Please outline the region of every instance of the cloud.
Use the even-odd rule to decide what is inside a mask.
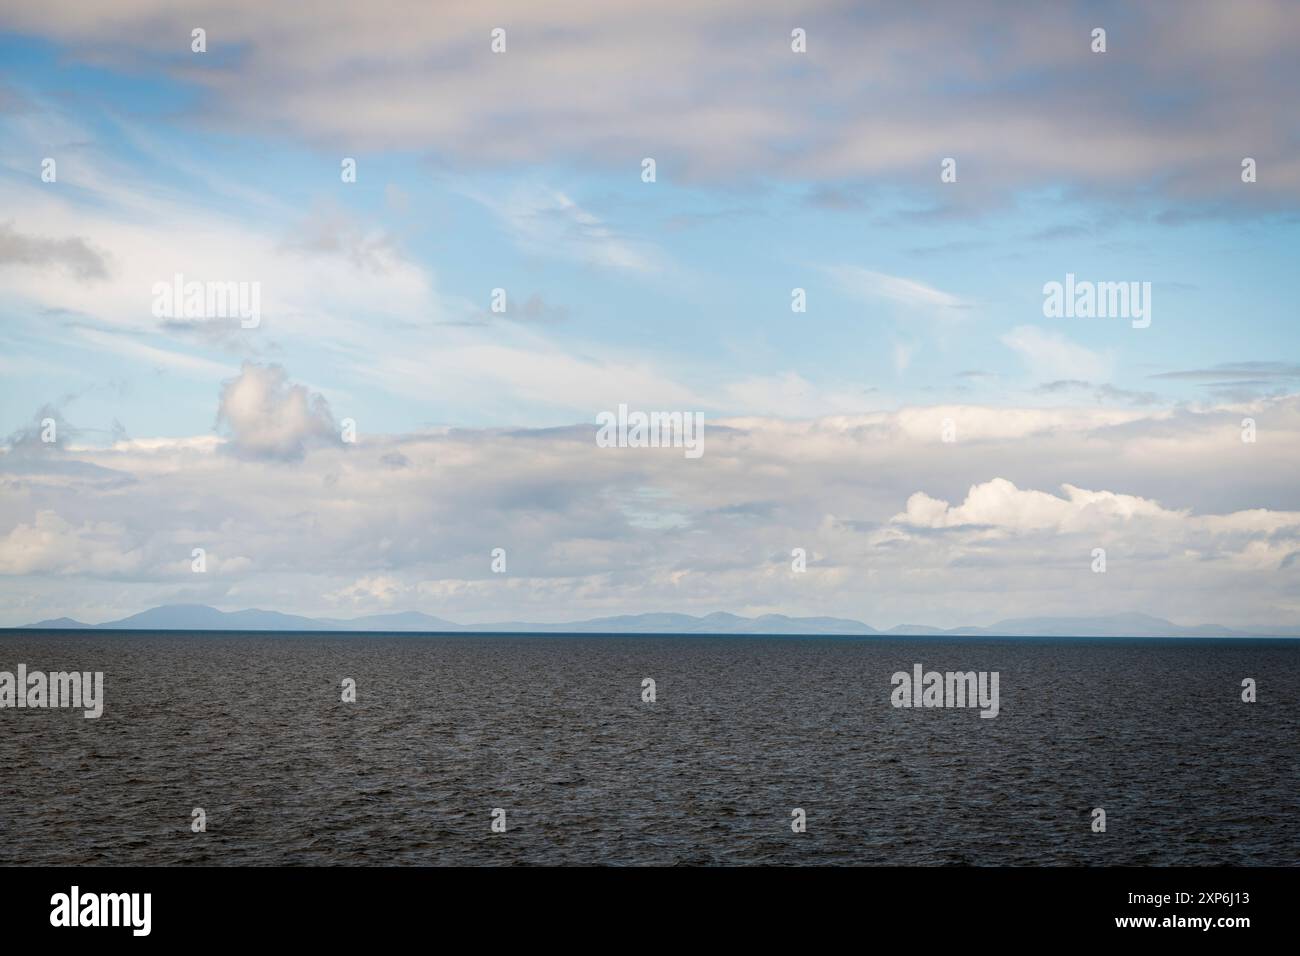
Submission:
[[[1063,379],[1038,385],[1033,391],[1041,394],[1052,395],[1066,395],[1084,393],[1090,393],[1096,402],[1111,401],[1136,405],[1154,405],[1160,401],[1160,396],[1154,392],[1124,389],[1108,384],[1095,385],[1086,381],[1075,379]]]
[[[942,336],[950,323],[964,318],[971,306],[961,298],[916,280],[887,274],[851,265],[832,265],[823,268],[845,295],[873,307],[873,311],[887,310],[900,326],[913,325],[918,319],[932,323],[927,331]],[[891,351],[891,360],[896,376],[903,376],[922,346],[918,341],[895,341]]]
[[[904,373],[910,364],[913,357],[914,347],[901,343],[895,343],[892,350],[892,360],[896,373],[900,375]]]
[[[1289,393],[1300,380],[1300,364],[1275,361],[1243,361],[1231,363],[1223,363],[1205,368],[1182,370],[1153,374],[1148,377],[1157,380],[1194,383],[1219,402],[1231,402],[1246,403],[1265,396],[1279,396]]]
[[[409,594],[414,589],[397,578],[389,575],[361,576],[351,584],[325,596],[326,600],[332,604],[341,604],[358,611],[370,608],[391,608],[398,599]]]
[[[41,454],[61,452],[69,442],[79,436],[79,431],[65,418],[62,410],[55,404],[47,403],[37,410],[31,421],[16,430],[4,439],[4,445],[8,447],[11,454],[22,455]],[[54,440],[45,441],[47,435]]]
[[[894,276],[853,266],[840,265],[827,267],[825,271],[834,278],[844,292],[853,297],[870,303],[889,302],[902,307],[910,314],[944,318],[956,318],[970,306],[960,298],[913,279]]]
[[[1271,361],[1253,361],[1221,364],[1206,368],[1176,371],[1154,374],[1148,377],[1155,379],[1182,380],[1203,382],[1207,381],[1214,382],[1238,380],[1262,381],[1268,379],[1280,381],[1291,381],[1300,380],[1300,364]]]
[[[300,460],[310,444],[339,442],[339,432],[324,396],[310,392],[305,386],[290,384],[286,370],[277,365],[261,365],[246,361],[242,365],[239,377],[222,382],[217,420],[228,427],[230,434],[229,448],[242,457],[285,460]]]
[[[815,418],[831,411],[850,413],[862,411],[864,397],[876,389],[841,385],[837,387],[818,386],[794,371],[768,376],[752,376],[725,384],[721,394],[709,400],[709,406],[743,408],[748,415],[790,418]]]
[[[148,345],[129,336],[81,325],[78,329],[79,336],[100,352],[113,352],[154,368],[175,370],[189,375],[215,378],[229,374],[231,366],[169,348]],[[184,323],[186,332],[214,333],[220,330],[221,324],[210,325],[205,322]]]
[[[88,522],[74,526],[53,510],[39,510],[28,523],[20,522],[0,539],[0,575],[59,574],[84,574],[112,577],[138,570],[142,565],[142,553],[129,542],[125,528],[119,523],[108,521]]]
[[[1300,547],[1300,512],[1251,509],[1225,514],[1194,514],[1190,509],[1172,510],[1151,499],[1104,490],[1095,492],[1063,483],[1064,497],[1016,486],[1005,479],[997,478],[971,486],[963,503],[955,506],[921,492],[909,496],[905,511],[893,516],[891,525],[906,532],[939,530],[957,537],[956,547],[974,556],[999,540],[1020,540],[1019,548],[1000,549],[1004,561],[1009,553],[1042,553],[1049,562],[1065,553],[1080,562],[1095,544],[1149,567],[1158,564],[1200,571],[1195,565],[1213,567],[1223,574],[1287,571]]]
[[[508,298],[506,311],[500,313],[485,309],[475,312],[472,319],[439,323],[445,325],[468,327],[476,327],[486,323],[505,321],[517,322],[538,326],[547,326],[562,323],[568,319],[569,313],[567,308],[549,303],[536,291],[523,298],[522,304]]]
[[[308,216],[294,227],[283,242],[283,249],[308,255],[336,256],[345,260],[356,270],[382,276],[400,268],[402,260],[396,238],[385,230],[367,226],[355,216],[335,204],[325,204],[315,207]]]
[[[964,502],[956,507],[920,492],[909,497],[905,511],[890,519],[895,523],[921,528],[989,527],[1014,531],[1035,530],[1081,531],[1140,516],[1173,520],[1186,517],[1186,512],[1168,512],[1157,503],[1135,496],[1084,490],[1067,484],[1062,486],[1067,497],[1061,498],[1043,492],[1020,489],[1005,479],[998,478],[971,487]]]
[[[10,296],[31,308],[19,310],[15,322],[36,325],[28,316],[41,313],[95,316],[95,326],[78,325],[68,344],[100,350],[107,347],[149,366],[169,368],[214,380],[230,370],[191,353],[207,345],[248,352],[270,350],[274,342],[302,335],[326,349],[366,350],[380,340],[387,327],[428,323],[445,309],[427,268],[412,261],[385,230],[324,205],[306,219],[274,197],[237,185],[240,208],[251,213],[242,220],[222,213],[183,189],[174,189],[143,176],[139,166],[122,166],[114,157],[96,152],[77,193],[51,191],[25,179],[0,180],[0,202],[14,219],[13,235],[28,235],[36,222],[51,233],[77,233],[93,248],[111,250],[113,269],[97,282],[70,282],[56,270],[20,269],[6,276]],[[152,315],[152,290],[157,282],[171,282],[178,273],[188,280],[258,283],[262,321],[256,330],[234,330],[230,322],[182,320],[161,322]],[[106,331],[138,332],[137,340],[109,342]]]
[[[0,265],[19,265],[40,268],[56,268],[80,281],[88,281],[108,278],[109,272],[107,256],[80,236],[55,239],[21,233],[16,230],[12,223],[0,223]]]
[[[531,254],[562,257],[603,268],[634,273],[654,273],[662,268],[660,254],[649,244],[624,236],[560,191],[546,188],[520,188],[504,199],[475,192],[470,195],[491,210],[506,227],[520,247]]]
[[[577,161],[635,173],[642,156],[655,154],[662,178],[907,179],[918,186],[936,182],[940,157],[959,159],[958,191],[975,184],[982,195],[1052,184],[1149,200],[1132,185],[1159,182],[1155,196],[1175,203],[1217,206],[1220,213],[1271,212],[1300,198],[1300,161],[1295,154],[1300,9],[1285,0],[1159,0],[1126,9],[1112,18],[1109,52],[1099,56],[1088,49],[1097,14],[1089,3],[1033,5],[1011,15],[993,0],[948,6],[938,18],[929,5],[853,5],[811,0],[800,7],[800,23],[808,32],[808,53],[791,53],[789,8],[776,2],[665,0],[652,8],[581,1],[561,8],[519,0],[495,4],[492,24],[471,4],[390,11],[334,0],[313,7],[325,30],[303,30],[297,11],[266,4],[171,3],[151,0],[116,6],[52,0],[4,10],[0,25],[64,44],[70,58],[164,71],[204,92],[203,122],[242,132],[270,132],[321,144],[423,150],[469,166]],[[217,64],[237,55],[239,69],[198,67],[179,38],[205,18],[215,23],[207,56]],[[1259,160],[1260,180],[1243,193],[1234,167],[1243,154]],[[487,31],[495,23],[508,29],[508,52],[492,55]]]
[[[1050,381],[1071,380],[1104,380],[1110,377],[1114,362],[1112,355],[1096,352],[1069,340],[1063,333],[1046,330],[1037,326],[1024,325],[1016,327],[1001,337],[1002,343],[1017,353],[1035,379]]]
[[[23,585],[0,592],[0,619],[12,623],[69,613],[68,594],[110,618],[186,596],[227,607],[263,606],[327,615],[331,606],[410,608],[457,620],[550,620],[654,610],[835,614],[886,626],[899,622],[982,623],[1020,614],[1143,611],[1191,623],[1300,624],[1295,554],[1300,548],[1300,397],[1197,410],[932,406],[803,420],[762,417],[706,420],[706,455],[689,462],[676,450],[599,448],[593,423],[546,429],[440,429],[398,436],[368,431],[364,441],[344,447],[312,409],[311,393],[276,367],[250,366],[222,392],[223,405],[241,426],[235,438],[126,439],[107,447],[71,447],[59,456],[0,454],[0,555]],[[197,586],[187,564],[192,547],[207,548],[210,571]],[[790,573],[788,555],[795,546],[819,557],[806,574]],[[1093,547],[1107,548],[1110,573],[1096,576],[1088,569]],[[1260,441],[1245,445],[1239,436],[1244,413],[1260,422]],[[495,546],[508,550],[510,574],[492,575],[489,556]],[[943,418],[957,422],[957,442],[940,440]],[[229,455],[236,437],[250,446]],[[300,468],[280,464],[300,453]]]

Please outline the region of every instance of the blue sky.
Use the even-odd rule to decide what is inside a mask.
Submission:
[[[634,407],[700,411],[730,435],[881,427],[899,446],[876,464],[891,471],[898,489],[868,507],[853,496],[790,508],[812,527],[773,533],[801,539],[861,508],[853,522],[896,527],[911,494],[966,497],[1006,474],[998,441],[1028,451],[1063,431],[1079,442],[1056,471],[1013,478],[1068,501],[1066,484],[1209,515],[1266,509],[1277,572],[1250,613],[1268,622],[1297,619],[1288,579],[1292,444],[1298,378],[1294,297],[1300,140],[1295,107],[1277,76],[1294,76],[1295,9],[1264,2],[1225,11],[1212,4],[1075,5],[1012,15],[965,5],[938,25],[924,11],[811,3],[806,8],[683,5],[663,22],[581,3],[549,19],[526,5],[457,6],[402,18],[325,4],[317,13],[319,34],[284,12],[197,3],[83,10],[62,4],[0,16],[0,429],[14,477],[0,532],[12,548],[118,527],[131,561],[86,561],[64,554],[10,559],[11,619],[58,607],[67,585],[84,574],[93,593],[82,613],[138,610],[134,604],[196,595],[158,569],[174,529],[121,515],[118,490],[93,506],[83,488],[74,520],[59,497],[72,492],[55,479],[37,480],[23,449],[51,414],[73,444],[59,445],[59,468],[75,459],[147,487],[149,468],[122,458],[200,448],[240,476],[286,486],[335,474],[337,423],[356,421],[380,462],[403,442],[502,441],[517,430],[589,427],[603,409]],[[906,601],[891,591],[893,621],[825,575],[823,592],[779,594],[770,604],[740,580],[684,595],[596,581],[640,569],[647,582],[692,568],[680,539],[635,530],[645,523],[643,504],[617,511],[623,550],[603,570],[567,568],[563,555],[606,553],[545,505],[570,478],[556,465],[489,504],[540,534],[531,584],[515,581],[512,608],[541,618],[587,610],[782,610],[862,616],[873,624],[915,619],[936,602],[918,588]],[[431,554],[378,557],[289,588],[306,612],[414,606],[454,617],[490,614],[503,595]],[[188,279],[260,283],[264,321],[255,330],[225,320],[162,322],[150,312],[152,284],[181,271]],[[1072,273],[1082,281],[1151,283],[1150,328],[1132,328],[1128,318],[1045,318],[1042,286]],[[1215,456],[1196,436],[1249,416],[1272,424],[1270,457],[1200,491],[1182,480],[1196,453]],[[221,605],[282,602],[288,576],[304,574],[246,541],[222,545],[243,560],[199,596]],[[962,437],[983,438],[982,457],[960,468],[936,467],[914,422],[955,419]],[[601,494],[690,497],[674,483],[700,477],[611,474]],[[680,504],[650,526],[704,531],[707,516],[754,500]],[[955,595],[930,614],[935,623],[979,623],[990,604]],[[1056,585],[1030,586],[1009,611],[1071,610]],[[1153,436],[1176,432],[1190,458],[1150,459]],[[893,545],[865,541],[850,562],[866,575]],[[1160,611],[1153,594],[1114,595],[1114,609]],[[538,465],[524,450],[499,452],[521,474]],[[205,24],[208,50],[190,52],[190,29]],[[492,54],[489,30],[508,29],[506,53]],[[807,53],[789,48],[791,27],[809,31]],[[1090,30],[1106,26],[1109,49],[1090,51]],[[1258,161],[1258,182],[1242,183],[1243,156]],[[464,538],[466,566],[491,544]],[[791,312],[791,289],[806,289],[807,312]],[[356,158],[357,182],[339,178],[343,157]],[[957,182],[940,182],[940,161],[952,156]],[[57,160],[57,182],[41,181],[41,160]],[[936,567],[961,568],[961,555],[935,553]],[[803,469],[812,489],[820,459],[783,466]],[[505,288],[504,315],[489,310],[492,289]],[[391,579],[377,598],[355,581]],[[656,182],[642,182],[642,158],[654,157]],[[214,511],[193,527],[222,528]]]

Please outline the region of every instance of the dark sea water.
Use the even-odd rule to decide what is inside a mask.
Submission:
[[[9,632],[0,637],[0,669],[104,671],[106,712],[96,721],[69,711],[0,709],[0,864],[1295,864],[1300,861],[1300,641],[427,636]],[[976,709],[895,709],[890,676],[917,663],[933,669],[999,671],[1000,715],[981,720]],[[507,833],[490,832],[492,808],[506,809]],[[1241,702],[1244,677],[1258,682],[1258,703]],[[807,811],[807,833],[791,832],[791,809]],[[207,811],[207,833],[189,829],[194,807]],[[1107,811],[1107,832],[1090,831],[1094,806]],[[357,703],[341,703],[340,683],[357,681]],[[656,680],[657,702],[640,700],[644,677]]]

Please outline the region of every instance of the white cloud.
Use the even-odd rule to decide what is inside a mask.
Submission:
[[[347,586],[325,595],[325,600],[333,604],[338,604],[357,611],[378,608],[392,608],[399,597],[409,595],[414,589],[393,575],[379,574],[362,576]]]
[[[654,273],[662,268],[660,253],[651,245],[620,234],[595,215],[580,206],[562,191],[544,188],[520,188],[504,199],[475,192],[468,193],[496,214],[522,248],[532,254],[563,257],[605,268],[636,273]]]
[[[143,564],[141,551],[130,543],[125,529],[120,523],[109,521],[88,521],[76,526],[52,510],[40,510],[27,522],[20,522],[0,539],[0,575],[77,574],[112,577],[138,570]]]
[[[92,344],[101,352],[112,352],[128,357],[148,366],[175,370],[193,375],[205,376],[210,378],[229,374],[234,369],[230,366],[174,349],[157,347],[133,339],[91,328],[79,328],[78,336]]]
[[[1004,334],[1000,340],[1019,355],[1032,376],[1037,380],[1045,382],[1066,379],[1078,379],[1096,383],[1109,381],[1114,365],[1113,355],[1096,352],[1069,340],[1064,334],[1030,325],[1021,325]]]
[[[1022,490],[1006,479],[996,478],[971,487],[964,502],[954,506],[919,492],[908,498],[906,510],[893,518],[892,522],[920,528],[990,527],[1014,531],[1034,531],[1051,530],[1071,532],[1112,526],[1114,522],[1139,517],[1176,521],[1187,517],[1187,513],[1167,511],[1156,502],[1129,495],[1089,491],[1064,484],[1065,498],[1034,490]],[[1281,516],[1279,523],[1294,522],[1297,516]]]
[[[893,362],[896,373],[900,375],[904,373],[910,364],[915,349],[911,346],[901,343],[896,343],[893,347],[892,354]]]
[[[950,319],[958,318],[970,305],[958,297],[913,279],[890,275],[854,266],[838,265],[825,267],[825,271],[835,279],[845,293],[868,303],[889,302],[904,308],[909,315]]]
[[[218,410],[218,422],[229,427],[231,438],[228,446],[239,455],[280,459],[300,459],[310,444],[339,442],[340,434],[326,401],[321,395],[312,393],[303,385],[290,384],[286,370],[276,365],[264,366],[245,361],[238,377],[223,382]]]
[[[153,337],[147,351],[119,343],[115,349],[150,365],[175,363],[181,368],[187,357],[152,313],[154,285],[180,274],[188,280],[259,283],[262,319],[257,336],[293,337],[363,347],[373,343],[377,326],[387,319],[426,324],[444,311],[430,272],[404,255],[392,237],[361,223],[321,213],[285,235],[277,221],[292,222],[300,215],[271,197],[241,199],[242,208],[254,207],[258,215],[244,221],[222,214],[185,193],[171,191],[142,176],[140,168],[119,169],[113,157],[92,149],[91,174],[77,193],[53,192],[31,177],[0,179],[0,204],[16,232],[78,237],[85,246],[103,251],[112,267],[93,281],[69,282],[57,271],[14,267],[6,272],[7,292],[19,302],[32,304],[39,311],[91,316],[106,329]],[[105,339],[91,337],[92,328],[77,327],[74,335],[102,348]]]

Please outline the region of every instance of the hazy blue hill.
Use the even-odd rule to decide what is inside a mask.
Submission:
[[[768,614],[744,623],[750,626],[753,633],[771,633],[775,634],[811,632],[821,634],[863,635],[880,633],[870,626],[855,620],[827,617],[808,617],[794,618],[783,615]]]
[[[319,624],[342,630],[373,631],[415,631],[422,632],[457,631],[466,629],[461,625],[420,612],[409,611],[371,615],[353,619],[319,618]]]
[[[602,632],[625,633],[629,632],[646,633],[688,633],[696,630],[699,619],[689,615],[669,613],[649,613],[645,614],[614,616],[581,621],[544,625],[550,632],[573,632],[577,633]],[[525,631],[531,627],[527,623],[513,622],[512,628]]]
[[[898,625],[883,632],[886,635],[909,636],[915,636],[935,635],[947,633],[942,629],[927,625]]]
[[[28,626],[33,629],[88,629],[94,627],[67,617],[60,617],[60,618],[45,620]]]
[[[1046,636],[1121,637],[1138,636],[1171,637],[1224,636],[1231,637],[1248,636],[1243,632],[1214,625],[1183,627],[1163,619],[1140,613],[1127,613],[1110,616],[1069,618],[1024,618],[1001,621],[989,627],[980,629],[981,633],[991,636]]]
[[[1262,637],[1300,637],[1300,628],[1292,627],[1269,627],[1252,626],[1240,628],[1241,631],[1251,636]]]
[[[512,631],[532,631],[552,633],[728,634],[874,634],[874,629],[858,621],[825,617],[794,618],[782,615],[766,615],[756,618],[748,618],[724,612],[716,612],[703,616],[669,613],[652,613],[616,616],[579,621],[538,625],[520,622],[474,626],[473,630]]]
[[[97,625],[101,628],[120,629],[216,630],[319,630],[324,628],[320,622],[305,617],[255,609],[227,612],[203,605],[167,605],[158,607],[119,620]]]

